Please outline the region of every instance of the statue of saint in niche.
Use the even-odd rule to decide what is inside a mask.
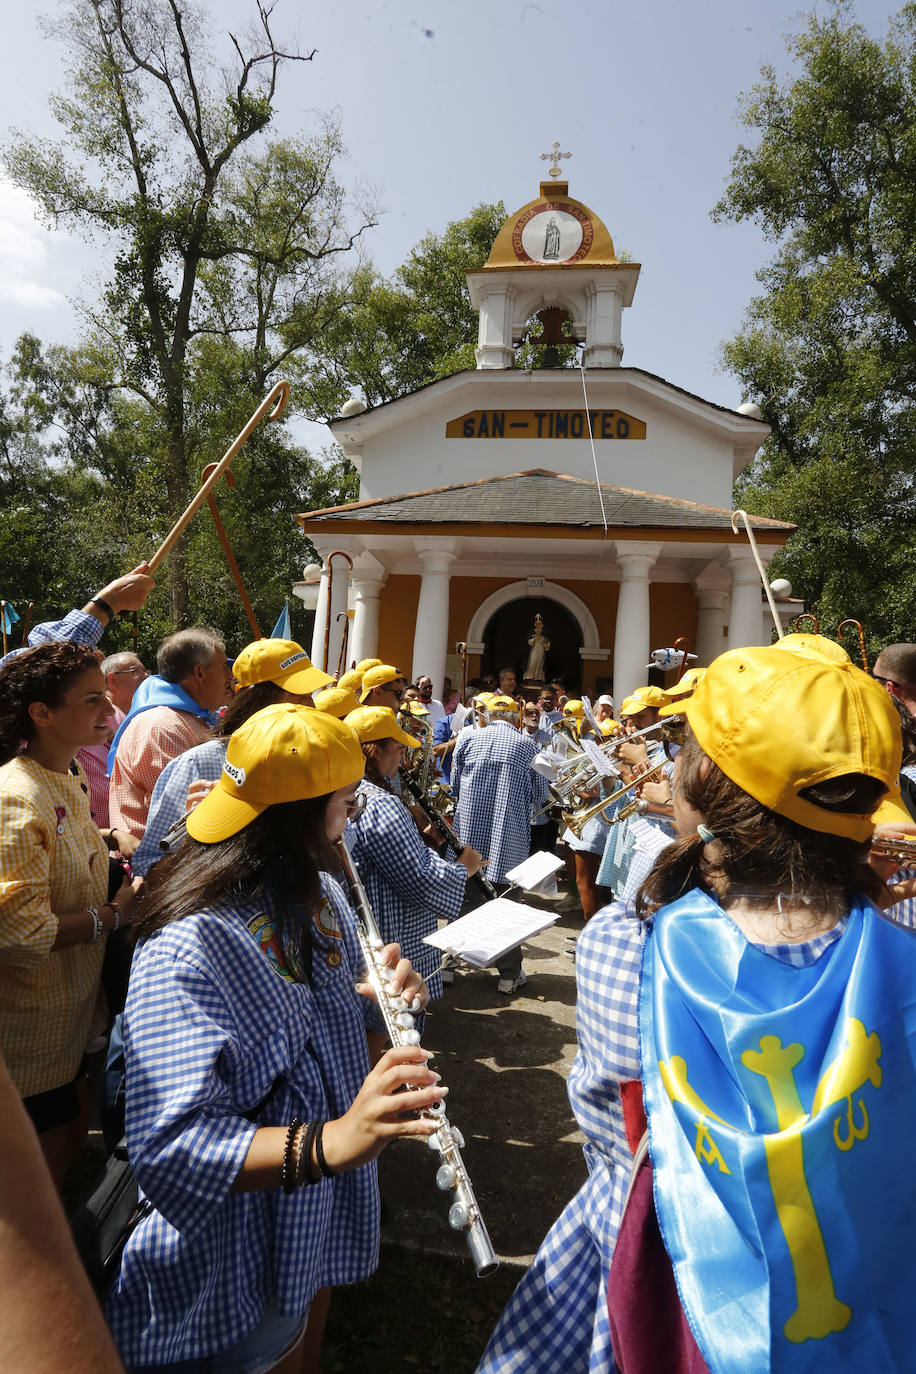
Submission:
[[[543,256],[545,260],[560,260],[560,230],[554,216],[550,217],[545,233],[545,243]]]
[[[529,652],[523,675],[525,681],[540,683],[545,680],[546,657],[550,647],[550,641],[544,634],[544,623],[539,612],[535,617],[532,635],[528,639]]]

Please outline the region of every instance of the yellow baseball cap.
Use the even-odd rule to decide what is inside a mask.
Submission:
[[[660,718],[668,718],[684,714],[685,698],[692,693],[705,674],[705,668],[693,668],[686,672],[678,683],[666,690],[667,704],[658,709]]]
[[[264,682],[272,682],[290,692],[301,694],[310,694],[333,681],[331,676],[313,665],[305,651],[296,642],[279,639],[267,638],[249,643],[234,660],[233,673],[240,687],[247,687]]]
[[[659,709],[667,703],[668,699],[663,689],[656,686],[648,685],[637,689],[623,700],[620,707],[620,717],[637,714],[648,708]]]
[[[314,697],[315,708],[341,720],[359,705],[354,691],[336,684],[324,689]]]
[[[620,733],[621,727],[618,721],[609,718],[597,723],[600,731],[603,736],[612,736]]]
[[[360,706],[349,713],[344,722],[357,736],[361,743],[390,739],[394,739],[406,747],[413,749],[419,747],[419,741],[404,731],[398,724],[394,711],[388,707]]]
[[[365,703],[368,696],[374,688],[388,685],[397,682],[406,682],[407,680],[401,670],[392,665],[378,664],[371,667],[364,672],[362,682],[362,692],[360,698],[361,703]]]
[[[358,781],[364,773],[364,757],[357,737],[344,723],[320,711],[290,703],[278,703],[254,714],[229,738],[226,759],[217,785],[187,817],[187,833],[202,843],[216,843],[237,833],[271,805],[323,796]]]
[[[877,779],[888,791],[896,785],[902,750],[897,709],[877,682],[849,662],[836,662],[771,646],[743,648],[726,652],[713,662],[683,709],[702,749],[732,781],[765,806],[809,829],[863,841],[873,832],[872,816],[831,811],[799,795],[806,787],[855,772]]]
[[[486,704],[489,711],[508,712],[518,713],[520,709],[517,701],[513,698],[505,694],[493,694]]]
[[[359,674],[361,678],[370,668],[382,666],[382,660],[375,658],[367,658],[357,663],[351,671]]]
[[[562,709],[564,716],[580,717],[584,716],[584,705],[581,699],[568,699]]]
[[[355,668],[344,673],[337,681],[336,685],[340,688],[351,691],[357,695],[361,689],[363,673]]]
[[[777,640],[772,647],[834,663],[848,663],[852,661],[844,648],[836,642],[820,634],[798,633],[790,633]]]
[[[429,716],[429,712],[426,706],[420,700],[406,700],[401,703],[400,710],[413,716],[421,718]]]

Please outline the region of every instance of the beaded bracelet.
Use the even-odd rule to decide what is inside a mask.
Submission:
[[[103,924],[102,919],[97,908],[91,906],[87,908],[93,923],[93,928],[92,933],[89,938],[88,943],[92,944],[98,941],[103,929]]]
[[[281,1181],[284,1193],[291,1194],[297,1185],[296,1166],[297,1162],[294,1157],[293,1148],[297,1134],[304,1123],[299,1117],[294,1116],[288,1128],[284,1149],[281,1170]]]
[[[118,931],[123,915],[121,907],[111,901],[106,901],[101,908],[102,912],[107,908],[111,910],[113,914],[113,921],[112,932]]]
[[[317,1160],[321,1173],[324,1177],[331,1178],[335,1176],[334,1172],[328,1165],[325,1158],[323,1147],[323,1132],[326,1122],[321,1121],[318,1126],[315,1138],[315,1147]]]

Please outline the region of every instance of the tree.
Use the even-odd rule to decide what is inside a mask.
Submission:
[[[466,218],[450,223],[442,234],[429,233],[416,245],[390,281],[383,279],[369,263],[353,275],[351,302],[341,314],[328,342],[338,361],[341,376],[361,390],[368,406],[377,405],[416,389],[440,377],[475,366],[474,352],[477,336],[477,316],[471,306],[464,273],[484,265],[506,214],[503,203],[477,205]]]
[[[753,220],[777,249],[774,260],[757,275],[765,291],[752,302],[740,333],[724,347],[724,364],[741,379],[746,396],[759,402],[774,432],[739,486],[738,500],[765,514],[795,521],[801,527],[777,565],[830,627],[849,614],[869,623],[872,649],[891,638],[916,639],[916,525],[916,407],[916,5],[906,5],[882,42],[870,36],[845,4],[835,4],[825,16],[810,15],[788,45],[799,74],[782,80],[770,66],[739,107],[742,122],[759,135],[755,144],[738,146],[725,194],[713,213],[719,219]]]
[[[297,403],[308,415],[334,414],[342,396],[340,379],[315,364],[321,338],[345,306],[347,285],[341,261],[373,218],[371,207],[362,206],[356,229],[347,228],[345,196],[332,171],[340,149],[339,131],[329,122],[316,137],[257,143],[270,124],[281,68],[314,55],[286,51],[275,41],[269,5],[257,0],[256,23],[246,37],[230,35],[234,57],[231,71],[219,71],[205,10],[188,0],[76,0],[57,29],[72,53],[70,94],[54,98],[53,109],[67,136],[58,144],[18,135],[6,151],[7,172],[34,197],[50,222],[73,221],[93,237],[108,235],[115,248],[113,275],[100,306],[89,309],[90,343],[110,390],[133,398],[144,412],[148,459],[164,491],[162,533],[175,521],[196,487],[204,434],[213,430],[214,412],[251,411],[281,368],[297,382]],[[167,565],[172,626],[186,623],[189,609],[188,536],[180,541]],[[206,399],[206,382],[212,375],[231,376],[238,407]]]

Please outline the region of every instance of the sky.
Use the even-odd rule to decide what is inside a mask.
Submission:
[[[539,157],[557,141],[573,156],[562,164],[571,192],[606,223],[615,245],[643,265],[634,303],[623,319],[624,364],[643,368],[720,405],[738,406],[738,382],[719,367],[720,344],[734,333],[757,286],[755,274],[774,252],[754,225],[714,224],[709,212],[724,190],[732,154],[744,135],[735,115],[740,93],[751,89],[765,63],[789,74],[785,35],[799,26],[801,10],[786,0],[654,0],[623,4],[618,0],[461,0],[276,1],[274,33],[315,54],[311,62],[291,66],[280,84],[274,133],[314,130],[320,112],[337,112],[349,156],[340,174],[346,185],[372,187],[385,211],[367,240],[365,249],[381,273],[391,273],[426,232],[440,232],[479,202],[503,200],[509,213],[535,198],[548,165]],[[38,225],[25,193],[0,180],[0,363],[8,359],[16,337],[27,328],[49,342],[74,342],[82,326],[74,301],[96,295],[104,278],[106,248]],[[48,108],[49,93],[65,88],[65,51],[59,43],[40,36],[38,16],[58,14],[56,4],[22,0],[6,8],[0,68],[0,131],[15,127],[53,138],[58,129]],[[226,29],[243,30],[255,0],[218,0],[211,6],[213,53],[226,51]],[[860,0],[855,14],[879,37],[898,5]],[[316,449],[328,440],[326,429],[310,426],[304,436]]]

